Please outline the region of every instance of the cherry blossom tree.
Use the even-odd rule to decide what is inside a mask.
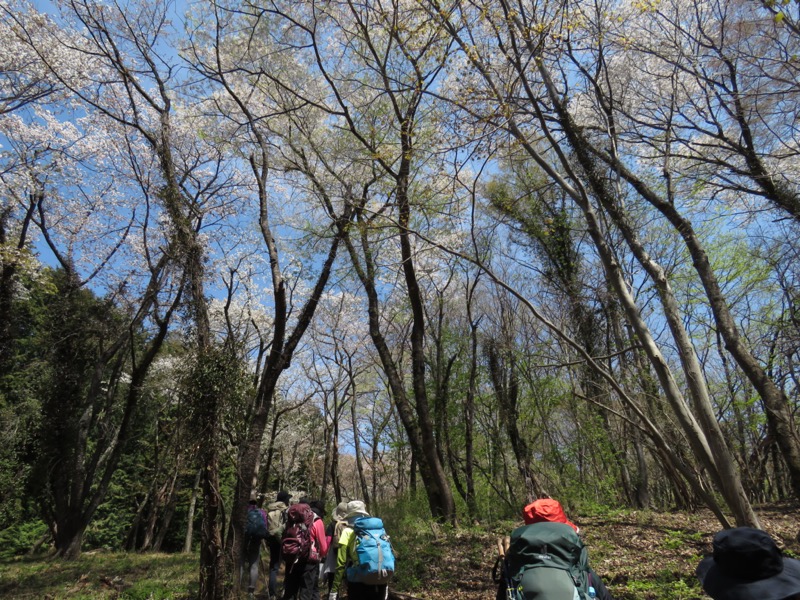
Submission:
[[[212,337],[205,294],[204,248],[200,230],[205,218],[217,212],[224,216],[228,204],[220,201],[231,189],[231,174],[223,168],[221,149],[203,143],[197,135],[197,122],[191,122],[188,110],[179,116],[174,103],[175,57],[167,49],[169,4],[151,4],[107,5],[88,2],[70,2],[62,7],[60,28],[49,28],[47,44],[36,46],[31,31],[27,29],[29,43],[54,77],[88,109],[118,125],[146,154],[149,171],[135,170],[149,184],[146,191],[156,202],[171,231],[165,259],[179,268],[182,278],[180,291],[195,331],[198,366],[194,407],[198,421],[206,433],[202,450],[204,500],[203,543],[201,547],[201,597],[222,598],[224,586],[224,563],[219,519],[218,441],[222,384],[201,379],[224,376],[225,353],[217,351]],[[63,53],[71,54],[72,60],[66,64],[60,57]]]
[[[139,185],[129,168],[132,155],[105,142],[120,133],[88,118],[71,122],[60,121],[55,113],[42,108],[32,112],[28,121],[17,113],[3,116],[1,123],[5,143],[2,194],[9,202],[6,208],[6,226],[18,236],[17,252],[24,252],[36,232],[60,269],[52,305],[62,307],[64,314],[53,317],[53,328],[60,318],[80,329],[80,302],[70,303],[69,297],[89,299],[93,290],[104,293],[108,301],[119,308],[119,314],[105,325],[108,330],[92,352],[90,346],[70,351],[66,338],[57,337],[52,347],[65,379],[74,382],[73,387],[56,385],[42,395],[43,451],[37,459],[41,472],[32,484],[41,489],[42,513],[51,528],[58,552],[67,558],[78,555],[84,531],[105,495],[126,443],[140,399],[142,382],[167,333],[167,326],[178,305],[179,289],[168,259],[156,248],[164,242],[164,231],[148,216],[147,209],[137,212],[128,201]],[[79,355],[91,368],[80,367]]]

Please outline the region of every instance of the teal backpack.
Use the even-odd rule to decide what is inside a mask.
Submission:
[[[505,565],[509,600],[590,600],[590,582],[588,554],[582,541],[572,527],[562,523],[542,522],[520,527],[513,531]]]

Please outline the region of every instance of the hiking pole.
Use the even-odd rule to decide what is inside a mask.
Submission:
[[[502,574],[502,580],[505,584],[506,591],[505,596],[506,600],[514,600],[516,599],[511,578],[509,573],[507,561],[507,551],[510,544],[510,537],[506,537],[497,539],[498,558],[493,569],[493,578],[498,585],[501,581],[501,577],[498,577],[497,570],[498,566],[502,570]]]

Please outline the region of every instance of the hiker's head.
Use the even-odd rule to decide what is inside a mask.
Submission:
[[[345,521],[346,519],[348,502],[343,501],[338,504],[334,510],[332,515],[334,520],[338,522]]]
[[[308,503],[314,513],[321,518],[324,519],[326,512],[324,504],[321,500],[317,499],[313,499],[308,501]]]
[[[784,557],[771,536],[764,531],[747,527],[741,527],[721,531],[713,538],[713,555],[702,559],[696,570],[696,574],[700,581],[705,592],[715,600],[785,600],[800,596],[800,560]]]
[[[290,495],[287,491],[283,490],[282,490],[278,492],[276,497],[276,501],[281,502],[282,502],[288,505],[290,503],[290,499],[291,499]]]
[[[360,500],[354,500],[347,503],[345,511],[345,520],[351,523],[356,519],[360,517],[369,516],[364,502]]]
[[[547,498],[539,499],[528,505],[523,509],[523,519],[526,524],[531,524],[539,522],[558,522],[567,524],[577,532],[579,528],[568,520],[564,511],[561,505],[558,501]]]

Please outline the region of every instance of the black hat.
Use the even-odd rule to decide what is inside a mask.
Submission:
[[[800,561],[784,557],[773,539],[764,531],[747,527],[741,527],[721,531],[713,538],[713,555],[703,559],[696,569],[696,573],[706,593],[715,600],[783,600],[800,594]]]
[[[290,495],[287,491],[283,490],[282,490],[278,492],[276,497],[276,501],[283,502],[288,505],[290,501]]]
[[[317,516],[324,519],[326,512],[324,504],[321,500],[317,499],[309,500],[308,504]]]

